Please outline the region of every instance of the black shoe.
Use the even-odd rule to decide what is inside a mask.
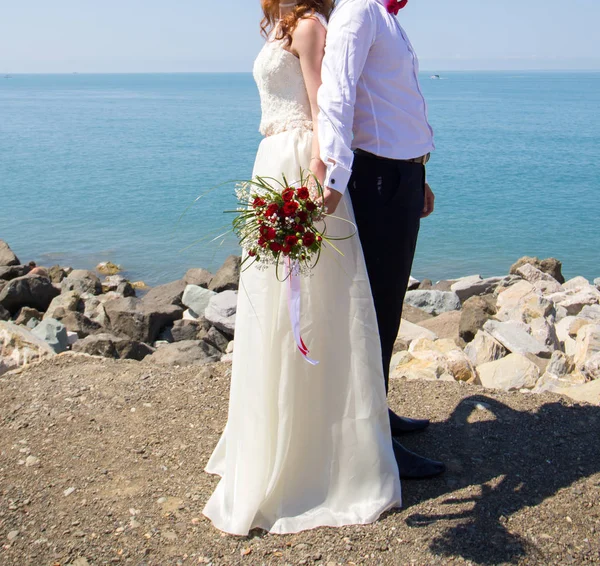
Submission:
[[[410,451],[400,444],[397,440],[392,438],[393,447],[401,479],[423,479],[432,478],[443,474],[446,470],[446,466],[441,462],[435,461],[418,455]]]
[[[398,436],[402,434],[423,431],[429,426],[430,422],[429,420],[419,419],[413,419],[396,415],[390,408],[389,413],[392,436]]]

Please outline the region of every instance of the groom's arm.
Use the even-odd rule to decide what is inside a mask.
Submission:
[[[325,200],[336,207],[346,189],[352,172],[353,154],[351,147],[357,84],[361,76],[371,47],[375,39],[376,26],[371,9],[367,2],[349,1],[336,8],[329,24],[322,70],[322,84],[318,93],[319,117],[319,136],[321,157],[327,168],[324,185],[326,189]],[[331,204],[328,212],[333,212]]]

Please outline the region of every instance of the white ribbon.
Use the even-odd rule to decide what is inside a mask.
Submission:
[[[316,365],[320,362],[311,359],[308,355],[309,351],[301,336],[300,327],[301,291],[301,286],[298,260],[292,264],[289,258],[286,258],[286,263],[288,283],[288,308],[294,337],[299,350],[306,361],[312,365]]]

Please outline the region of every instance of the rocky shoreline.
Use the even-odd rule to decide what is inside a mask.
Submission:
[[[548,391],[567,395],[577,400],[600,404],[600,278],[591,282],[580,276],[565,282],[558,259],[523,258],[513,265],[508,275],[483,279],[478,275],[438,282],[411,280],[405,303],[405,311],[392,362],[392,377],[414,380],[461,381],[499,390],[540,393]],[[241,258],[231,255],[215,275],[203,269],[190,269],[182,279],[147,290],[142,284],[128,281],[114,264],[100,264],[96,272],[59,266],[45,267],[21,263],[7,244],[0,239],[0,375],[69,351],[109,358],[141,360],[170,365],[204,364],[219,361],[231,363],[234,344],[235,316]]]

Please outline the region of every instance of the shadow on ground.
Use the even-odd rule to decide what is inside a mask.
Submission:
[[[445,459],[449,465],[446,477],[433,481],[404,483],[406,523],[415,529],[441,521],[453,523],[430,542],[430,550],[439,556],[454,557],[460,556],[479,564],[517,563],[522,556],[540,554],[536,547],[521,537],[508,531],[507,523],[510,516],[525,508],[537,505],[578,481],[600,472],[600,407],[569,405],[559,402],[542,405],[536,413],[518,411],[487,396],[477,395],[462,400],[447,421],[433,424],[425,435],[402,438],[405,445],[421,453],[431,453],[431,449],[443,452],[434,455]],[[448,494],[442,504],[461,509],[439,514],[411,514],[410,507]],[[451,493],[473,485],[480,493],[461,500]],[[443,448],[431,443],[434,438],[443,439]]]

